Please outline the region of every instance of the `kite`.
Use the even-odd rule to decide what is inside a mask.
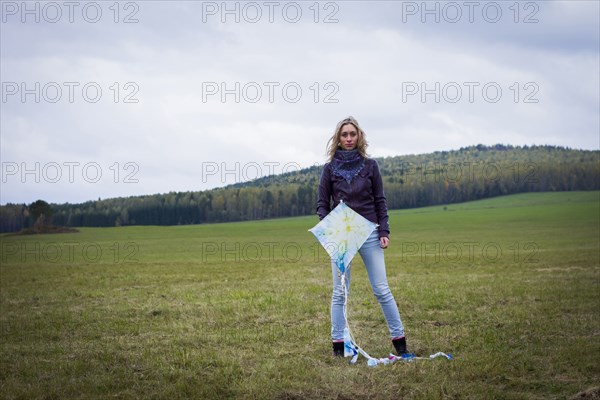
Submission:
[[[376,358],[372,357],[357,345],[350,331],[347,316],[347,306],[348,294],[346,288],[346,274],[353,258],[369,236],[379,226],[354,211],[342,201],[331,211],[331,212],[310,230],[336,264],[341,281],[341,285],[344,293],[344,304],[343,311],[345,323],[344,336],[344,357],[352,357],[350,363],[354,364],[357,360],[359,353],[365,357],[369,366],[374,367],[379,364],[388,365],[400,360],[409,361],[416,359],[431,359],[443,356],[452,360],[452,355],[439,352],[428,357],[417,357],[412,353],[399,356],[391,354],[386,358]]]
[[[377,227],[378,225],[370,221],[354,211],[341,200],[339,205],[332,210],[329,214],[314,227],[309,229],[336,263],[341,274],[344,274],[352,259],[369,236]]]

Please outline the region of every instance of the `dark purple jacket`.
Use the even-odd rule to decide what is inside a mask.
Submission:
[[[317,207],[316,211],[321,220],[342,200],[351,208],[362,216],[379,225],[378,229],[380,237],[389,237],[389,229],[386,198],[384,194],[383,185],[377,162],[372,159],[366,158],[365,165],[359,174],[353,178],[350,184],[343,178],[334,174],[329,163],[325,163],[318,189]]]

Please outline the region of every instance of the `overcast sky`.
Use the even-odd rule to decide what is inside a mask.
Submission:
[[[417,1],[249,2],[146,1],[118,2],[38,2],[2,1],[1,46],[1,147],[2,181],[0,204],[40,200],[75,203],[102,198],[207,189],[275,173],[290,171],[325,162],[325,146],[337,122],[350,114],[357,118],[367,135],[371,157],[424,153],[478,144],[557,145],[580,149],[599,150],[599,7],[600,1],[566,1],[428,2]]]

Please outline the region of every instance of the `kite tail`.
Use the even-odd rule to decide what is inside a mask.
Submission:
[[[359,353],[369,360],[375,360],[359,346],[357,345],[355,340],[352,335],[348,321],[347,314],[347,306],[348,294],[346,286],[346,274],[347,269],[340,275],[342,288],[344,295],[344,299],[343,314],[345,323],[344,336],[345,352],[345,356],[353,356],[349,363],[353,364],[356,363]]]
[[[367,360],[367,363],[371,368],[381,364],[385,365],[392,364],[397,361],[429,360],[439,357],[444,357],[451,361],[453,358],[452,354],[447,354],[442,352],[438,352],[427,357],[418,357],[411,353],[406,355],[398,356],[391,354],[386,358],[373,358],[365,351],[361,347],[357,345],[355,340],[352,335],[348,321],[347,314],[347,306],[348,294],[346,286],[346,270],[340,274],[342,289],[344,293],[344,299],[343,314],[345,322],[344,337],[344,356],[351,356],[350,364],[355,364],[359,354],[364,356]]]

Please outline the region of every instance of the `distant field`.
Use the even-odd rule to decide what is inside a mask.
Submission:
[[[353,366],[331,356],[329,333],[330,268],[324,252],[308,231],[319,219],[307,217],[225,224],[161,227],[80,228],[80,234],[0,236],[0,399],[157,398],[339,399],[382,398],[563,399],[600,384],[600,192],[559,192],[523,194],[454,205],[390,211],[391,245],[386,252],[389,283],[399,305],[411,350],[425,356],[440,350],[455,354],[455,361],[441,359],[368,368],[363,357]],[[349,316],[357,341],[373,356],[382,357],[392,350],[383,316],[371,290],[359,256],[354,261]]]

